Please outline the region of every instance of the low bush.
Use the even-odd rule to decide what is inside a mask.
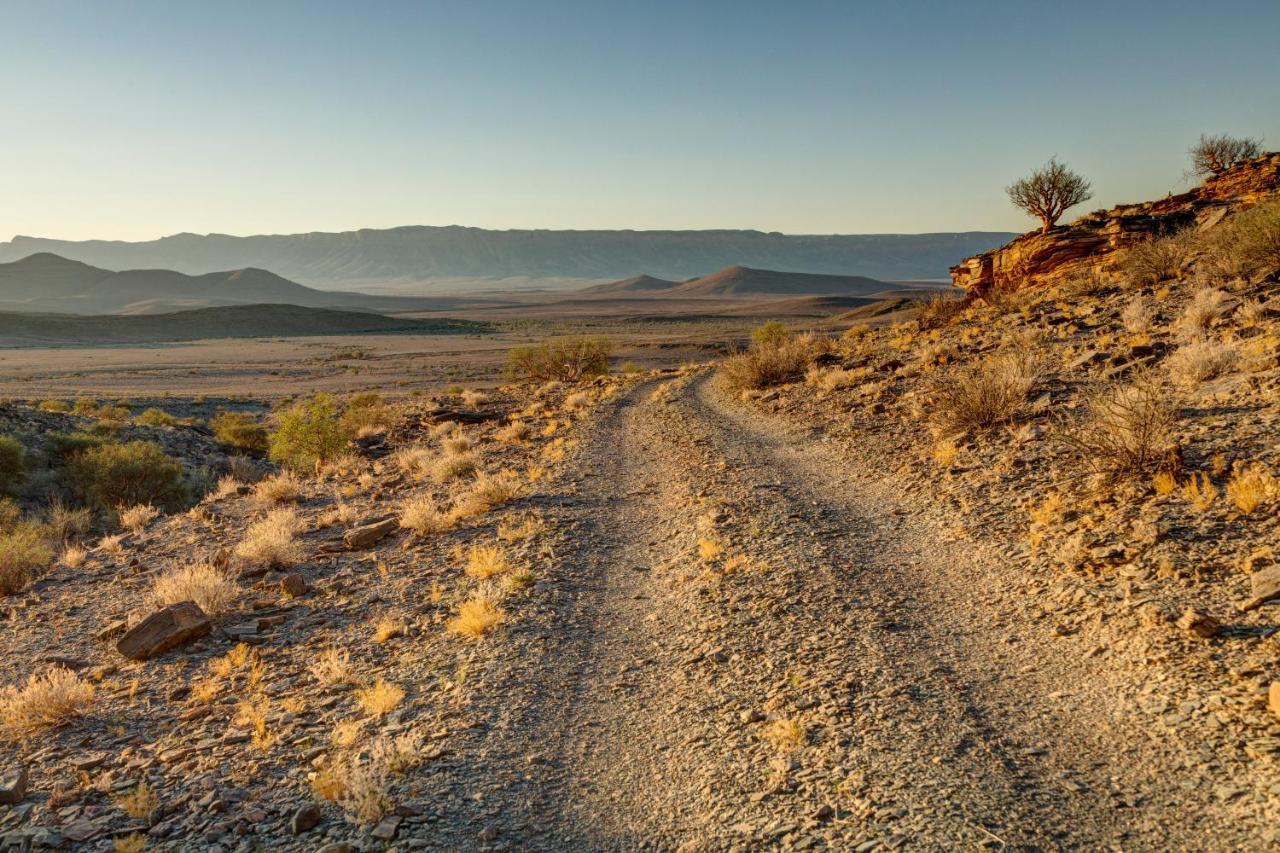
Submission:
[[[40,402],[37,407],[40,411],[54,413],[69,413],[73,410],[71,404],[62,400],[49,399]]]
[[[346,450],[350,436],[338,421],[335,403],[328,394],[320,393],[310,400],[298,403],[278,416],[278,425],[269,438],[269,452],[273,460],[287,467],[297,469],[315,468],[335,458]]]
[[[380,395],[374,392],[366,392],[354,395],[347,401],[340,419],[341,426],[348,436],[354,436],[364,432],[373,432],[387,430],[394,423],[394,414],[391,408],[385,405]]]
[[[1124,251],[1121,267],[1131,283],[1140,286],[1149,286],[1177,276],[1191,256],[1194,246],[1194,232],[1187,230],[1164,236],[1158,236],[1134,245]]]
[[[144,426],[159,427],[167,427],[176,425],[180,422],[178,418],[159,408],[152,407],[145,410],[135,418],[136,423]]]
[[[268,449],[268,429],[249,413],[221,411],[210,420],[210,426],[217,440],[225,444],[256,455],[264,455]]]
[[[27,465],[26,455],[23,445],[15,438],[5,435],[0,435],[0,493],[11,492],[23,483],[26,477]]]
[[[811,335],[795,335],[775,321],[757,328],[753,334],[753,340],[748,348],[725,359],[721,366],[721,372],[729,386],[736,390],[759,389],[796,381],[803,378],[821,347]]]
[[[1095,389],[1087,395],[1085,413],[1079,418],[1058,428],[1056,434],[1060,440],[1075,450],[1083,465],[1094,472],[1111,478],[1128,477],[1148,477],[1161,470],[1175,474],[1180,466],[1174,435],[1177,415],[1168,390],[1152,373],[1140,373],[1127,384]]]
[[[1280,270],[1280,199],[1261,204],[1233,216],[1204,235],[1205,266],[1209,271],[1225,278],[1237,278],[1252,279]]]
[[[48,530],[42,526],[28,522],[17,522],[0,534],[0,595],[12,595],[23,589],[36,573],[48,567],[53,562],[54,554],[48,540]]]
[[[964,365],[939,375],[930,385],[927,392],[930,422],[940,434],[949,434],[988,429],[1013,422],[1022,414],[1029,395],[1039,380],[1040,366],[1030,355],[1019,352],[1011,352],[991,357],[983,361]]]
[[[964,299],[945,294],[938,294],[922,301],[917,316],[917,321],[921,329],[930,329],[942,327],[951,323],[953,319],[963,313],[967,306]]]
[[[106,443],[80,451],[68,462],[67,473],[71,483],[89,505],[106,511],[122,505],[152,504],[170,510],[179,508],[184,501],[183,466],[179,461],[170,457],[155,443],[144,441],[134,441],[123,444]]]
[[[570,382],[605,374],[609,371],[609,356],[612,349],[610,342],[603,337],[569,337],[545,341],[533,346],[513,348],[508,355],[507,373],[511,379],[542,381],[552,380]]]

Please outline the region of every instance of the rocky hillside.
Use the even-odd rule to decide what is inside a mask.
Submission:
[[[1091,213],[1067,225],[1056,227],[1044,234],[1038,231],[1025,234],[1005,246],[969,258],[950,269],[954,284],[974,294],[1055,283],[1079,275],[1106,275],[1116,272],[1123,259],[1125,251],[1149,239],[1187,229],[1209,230],[1234,212],[1280,196],[1280,153],[1270,153],[1209,179],[1188,192],[1147,203],[1125,205]]]

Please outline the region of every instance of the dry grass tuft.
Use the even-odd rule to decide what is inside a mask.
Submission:
[[[398,686],[380,678],[371,686],[359,689],[356,693],[357,703],[366,714],[376,717],[384,716],[398,706],[405,696],[405,691]]]
[[[515,543],[532,540],[547,531],[547,525],[542,516],[536,513],[531,512],[517,516],[509,516],[500,522],[497,529],[497,534],[500,540],[510,543]]]
[[[1123,308],[1120,316],[1123,326],[1130,334],[1139,335],[1149,332],[1155,319],[1155,311],[1149,300],[1142,296],[1135,296]]]
[[[441,511],[433,498],[429,494],[408,499],[402,504],[399,523],[402,528],[411,530],[420,537],[446,532],[454,527],[454,519],[452,515]]]
[[[469,489],[458,497],[455,503],[457,513],[464,518],[482,514],[512,501],[521,496],[523,488],[520,478],[514,472],[504,471],[495,475],[483,473],[476,477]]]
[[[253,497],[258,504],[265,506],[270,506],[299,500],[302,490],[302,481],[291,471],[285,471],[273,476],[265,478],[259,481],[254,488]]]
[[[126,793],[118,795],[114,800],[117,807],[132,819],[142,821],[149,825],[160,804],[158,796],[147,782],[144,780]]]
[[[1141,286],[1154,285],[1164,280],[1176,277],[1189,259],[1193,247],[1194,231],[1187,230],[1179,233],[1147,240],[1131,247],[1124,252],[1122,269],[1134,284]]]
[[[435,454],[428,448],[424,446],[412,446],[397,450],[392,457],[392,461],[396,468],[408,477],[421,478],[429,476],[435,459]]]
[[[54,668],[41,675],[31,675],[24,687],[11,686],[0,689],[0,727],[12,740],[21,740],[43,729],[54,726],[83,715],[93,702],[94,690],[92,686],[84,682],[72,671],[61,668]]]
[[[239,596],[239,587],[230,575],[207,563],[173,568],[155,580],[148,595],[148,602],[161,607],[183,601],[194,601],[206,614],[215,615],[227,611]]]
[[[1181,346],[1167,358],[1165,363],[1171,378],[1180,384],[1193,387],[1202,382],[1230,372],[1239,361],[1239,352],[1234,345],[1207,338],[1195,338]]]
[[[58,559],[59,564],[70,569],[76,569],[83,565],[88,555],[87,549],[82,546],[75,544],[69,544],[64,546],[62,551]]]
[[[520,420],[513,420],[505,427],[499,430],[495,434],[495,438],[503,443],[514,444],[526,441],[532,435],[532,429],[528,423]]]
[[[403,620],[389,615],[383,615],[377,619],[374,625],[374,642],[378,644],[384,644],[392,639],[404,636],[407,629]]]
[[[279,509],[271,512],[262,520],[249,526],[242,541],[235,548],[236,555],[253,564],[276,567],[293,565],[301,560],[304,554],[302,547],[295,538],[304,526],[293,509]]]
[[[1258,464],[1238,466],[1225,488],[1226,495],[1242,513],[1251,514],[1266,502],[1280,496],[1280,481]]]
[[[512,566],[501,546],[492,546],[472,545],[467,554],[467,559],[464,571],[468,576],[482,580],[510,571]]]
[[[117,510],[117,514],[122,527],[132,532],[139,532],[159,515],[159,510],[150,504],[142,504],[130,507],[122,507]]]
[[[1183,485],[1181,490],[1183,498],[1193,505],[1196,510],[1202,512],[1207,511],[1217,499],[1219,495],[1218,489],[1213,483],[1208,474],[1203,473],[1193,474]]]
[[[1203,287],[1196,291],[1177,322],[1179,331],[1186,338],[1191,339],[1201,336],[1211,328],[1225,313],[1230,302],[1230,298],[1226,292],[1212,287]]]
[[[584,410],[590,405],[590,394],[581,391],[570,394],[566,397],[563,404],[564,409],[571,412],[576,412]]]
[[[794,749],[802,744],[805,736],[804,726],[799,718],[779,718],[772,721],[762,730],[762,737],[768,742],[779,749],[786,750]]]
[[[447,627],[450,632],[473,639],[479,639],[499,626],[505,618],[505,613],[489,594],[478,592],[460,604],[454,618],[450,620]]]
[[[319,654],[314,662],[310,665],[309,670],[319,683],[326,686],[334,686],[353,682],[349,653],[343,648],[336,646],[328,646]]]
[[[477,469],[477,457],[472,453],[459,453],[457,454],[446,454],[433,461],[430,471],[431,479],[438,483],[446,483],[472,473]]]

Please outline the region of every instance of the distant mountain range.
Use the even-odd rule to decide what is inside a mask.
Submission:
[[[402,298],[319,290],[303,286],[266,270],[251,268],[191,275],[165,269],[140,269],[112,271],[48,253],[38,253],[10,263],[0,263],[0,311],[51,312],[69,314],[150,314],[207,307],[271,303],[287,304],[305,307],[395,311],[447,309],[458,304],[457,300]]]
[[[598,295],[643,294],[665,297],[721,297],[773,295],[778,296],[816,296],[864,297],[895,289],[893,284],[868,277],[788,272],[782,272],[734,265],[709,275],[678,282],[642,275],[620,281],[585,288],[581,293]]]
[[[42,251],[107,269],[165,268],[192,275],[247,268],[268,269],[289,280],[322,289],[366,288],[454,279],[458,290],[483,286],[480,280],[514,278],[556,281],[559,285],[620,279],[642,270],[661,279],[680,281],[732,264],[826,275],[854,275],[885,279],[946,279],[949,267],[964,258],[1009,242],[1016,234],[1003,232],[849,235],[789,235],[741,230],[665,231],[484,230],[479,228],[411,226],[381,230],[254,236],[180,234],[146,242],[68,241],[20,236],[0,245],[0,262],[17,260]]]

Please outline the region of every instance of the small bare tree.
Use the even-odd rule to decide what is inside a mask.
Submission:
[[[1048,232],[1067,209],[1092,197],[1090,183],[1082,176],[1072,171],[1054,157],[1042,168],[1034,171],[1029,177],[1020,179],[1005,189],[1010,199],[1016,207],[1041,220],[1043,227],[1042,232]]]
[[[1197,176],[1204,177],[1221,174],[1239,164],[1259,157],[1262,153],[1261,141],[1253,138],[1235,138],[1224,134],[1215,136],[1201,135],[1199,142],[1189,150],[1192,162],[1192,173]]]

